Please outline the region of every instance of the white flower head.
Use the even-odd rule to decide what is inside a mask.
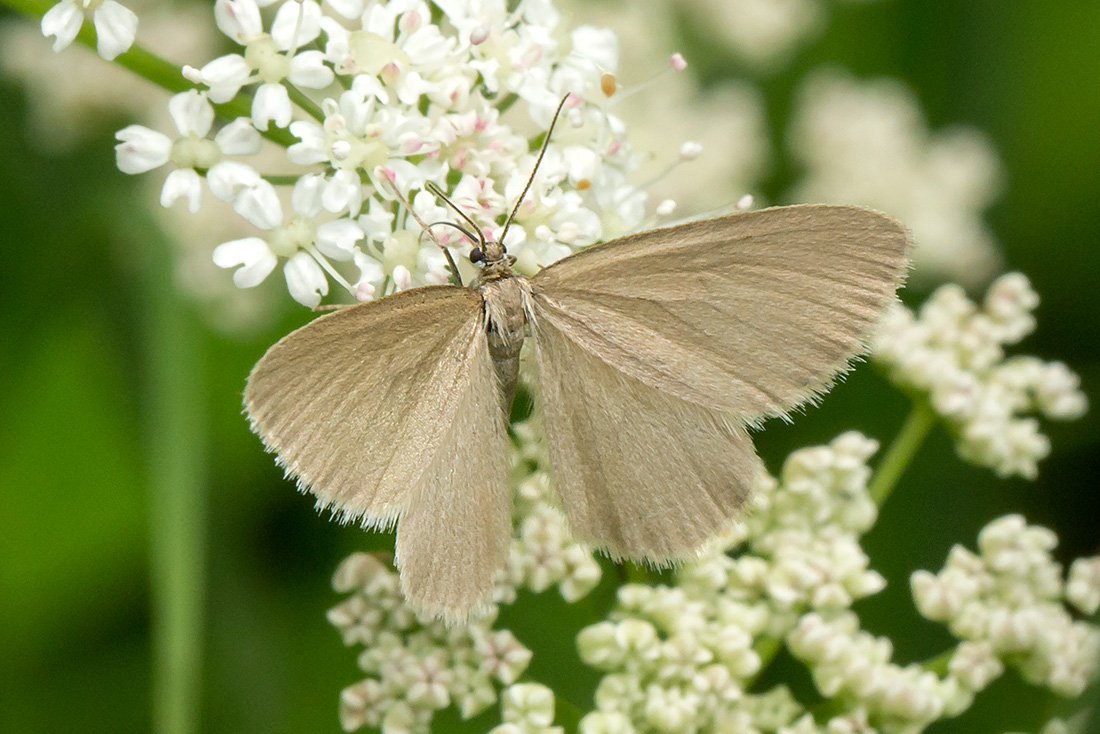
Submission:
[[[223,160],[226,155],[250,155],[259,151],[261,140],[247,125],[246,121],[237,120],[221,128],[212,138],[208,137],[214,122],[214,110],[204,94],[193,90],[174,95],[169,102],[169,110],[177,131],[176,139],[140,125],[130,125],[117,133],[116,157],[119,169],[128,174],[143,173],[170,163],[176,167],[166,179],[161,195],[161,205],[167,207],[180,198],[186,199],[190,212],[198,211],[201,201],[202,181],[198,170],[203,170],[212,182],[237,177],[244,164]],[[220,190],[212,183],[216,194]]]
[[[1049,687],[1062,695],[1078,695],[1097,671],[1100,648],[1100,628],[1075,620],[1061,602],[1092,604],[1090,596],[1096,586],[1089,577],[1095,559],[1078,560],[1067,581],[1063,582],[1061,566],[1050,556],[1058,539],[1049,529],[1028,525],[1020,515],[1009,515],[991,522],[979,533],[979,555],[955,546],[939,575],[920,571],[912,577],[912,588],[919,612],[929,618],[946,623],[955,635],[964,639],[948,666],[964,687],[977,692],[1000,674],[1004,664],[1015,666],[1028,681]]]
[[[981,306],[969,300],[960,286],[948,285],[938,288],[916,314],[899,305],[891,309],[880,324],[873,348],[874,359],[887,367],[895,382],[925,392],[933,409],[948,422],[956,436],[957,448],[962,458],[991,468],[1001,476],[1016,475],[1035,478],[1039,462],[1051,451],[1049,443],[1033,413],[1059,421],[1079,418],[1087,408],[1087,399],[1081,391],[1079,378],[1062,363],[1046,363],[1032,356],[1006,357],[1005,347],[1019,341],[1036,327],[1033,312],[1040,300],[1025,276],[1019,273],[1009,273],[993,281]]]

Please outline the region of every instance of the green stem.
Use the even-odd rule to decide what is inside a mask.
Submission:
[[[287,89],[288,95],[292,102],[316,120],[320,122],[324,121],[325,115],[321,107],[288,81],[284,81],[283,84]]]
[[[274,186],[292,186],[296,184],[301,177],[297,175],[285,174],[263,174],[261,177],[266,181]]]
[[[879,464],[877,471],[868,488],[872,500],[881,507],[892,492],[900,478],[917,453],[935,422],[935,415],[929,403],[924,398],[919,398],[914,401],[913,406],[901,429]]]
[[[934,673],[942,677],[947,675],[949,662],[957,650],[951,649],[925,661],[921,664],[924,669]]]
[[[161,247],[149,247],[144,258],[146,302],[145,316],[147,455],[151,585],[151,616],[153,659],[153,731],[157,734],[191,734],[198,730],[201,665],[205,538],[204,442],[200,341],[199,329],[172,286],[172,253],[160,237]]]

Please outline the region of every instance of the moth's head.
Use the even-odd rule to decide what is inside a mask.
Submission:
[[[483,268],[503,263],[509,266],[515,263],[515,257],[508,255],[506,250],[502,244],[493,240],[483,240],[479,246],[475,246],[471,251],[469,257],[470,261],[475,264],[483,263]]]

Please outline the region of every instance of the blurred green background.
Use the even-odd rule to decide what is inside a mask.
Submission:
[[[0,731],[140,732],[151,729],[151,542],[151,523],[200,523],[206,555],[195,563],[203,578],[201,729],[210,732],[339,731],[335,708],[340,688],[360,679],[355,662],[323,615],[337,600],[328,577],[346,554],[390,542],[326,520],[282,476],[240,415],[240,392],[249,367],[273,341],[311,316],[282,295],[271,328],[235,338],[210,330],[194,305],[173,286],[169,248],[145,212],[148,191],[114,168],[113,132],[131,120],[90,118],[96,135],[64,157],[45,156],[28,143],[26,91],[5,80],[0,87],[0,576]],[[758,82],[780,141],[795,86],[810,68],[831,62],[864,77],[896,76],[917,93],[932,127],[968,123],[988,133],[1007,170],[1006,192],[989,215],[1009,268],[1025,271],[1042,297],[1038,330],[1019,348],[1078,370],[1092,402],[1100,400],[1100,6],[1094,0],[890,0],[868,4],[833,4],[827,31],[778,72],[762,75],[701,42],[686,18],[679,47],[692,50],[693,69],[706,83],[737,76]],[[1045,425],[1054,447],[1036,482],[1006,481],[957,460],[947,436],[937,429],[887,505],[864,546],[891,586],[857,608],[871,632],[892,635],[901,664],[934,656],[950,642],[942,629],[914,614],[907,578],[914,568],[939,569],[952,542],[974,545],[976,533],[990,519],[1013,510],[1058,531],[1062,561],[1100,551],[1100,410],[1075,423]],[[866,366],[793,425],[771,424],[756,441],[773,471],[789,451],[854,428],[888,441],[905,418],[906,401]],[[567,630],[583,622],[551,594],[522,600],[507,618],[536,657],[530,673],[543,682],[582,691],[596,676],[578,668]],[[1037,731],[1050,714],[1074,709],[1008,674],[960,719],[935,725],[934,732]],[[778,199],[796,173],[779,159],[765,192]],[[490,722],[460,726],[448,715],[436,730],[485,730]],[[927,293],[910,289],[905,300],[918,304]],[[605,604],[612,587],[604,582],[596,596]],[[203,500],[186,492],[197,481]]]

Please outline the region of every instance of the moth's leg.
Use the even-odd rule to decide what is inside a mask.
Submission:
[[[313,307],[311,310],[315,312],[326,312],[342,310],[348,308],[350,308],[358,304],[324,304]]]

